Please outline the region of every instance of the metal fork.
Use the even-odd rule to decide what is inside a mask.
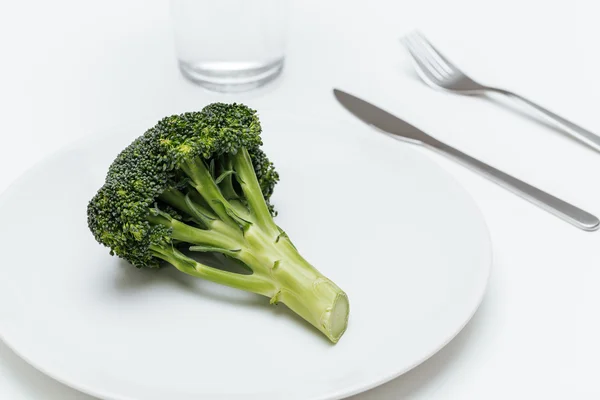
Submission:
[[[413,32],[401,39],[403,44],[409,52],[414,60],[416,69],[420,77],[430,86],[465,95],[476,95],[491,92],[499,93],[521,101],[535,109],[550,122],[563,131],[580,141],[600,152],[600,137],[585,129],[567,120],[531,101],[515,93],[502,89],[483,85],[470,78],[445,57],[419,32]]]

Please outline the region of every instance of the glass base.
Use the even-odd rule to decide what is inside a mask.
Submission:
[[[179,67],[183,75],[188,79],[209,90],[220,92],[242,92],[260,87],[275,79],[281,73],[285,59],[281,58],[266,64],[258,65],[255,63],[231,62],[207,62],[191,63],[179,60]]]

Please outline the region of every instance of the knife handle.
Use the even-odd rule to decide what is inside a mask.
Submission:
[[[449,157],[489,179],[499,185],[558,217],[571,224],[585,231],[596,231],[600,226],[600,220],[593,215],[524,182],[480,161],[436,139],[432,138],[424,144],[428,147]]]

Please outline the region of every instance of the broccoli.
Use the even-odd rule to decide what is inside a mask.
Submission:
[[[155,268],[169,264],[187,274],[221,284],[266,296],[272,304],[283,303],[336,343],[346,330],[349,312],[349,302],[346,294],[302,257],[288,236],[273,220],[275,212],[269,201],[279,177],[272,164],[261,149],[261,125],[255,111],[241,104],[212,103],[198,112],[189,112],[164,118],[134,141],[118,155],[109,168],[104,184],[89,203],[87,212],[89,228],[98,242],[110,248],[110,253],[126,260],[138,268]],[[215,254],[237,262],[247,270],[239,272],[208,265],[195,256],[195,252]]]

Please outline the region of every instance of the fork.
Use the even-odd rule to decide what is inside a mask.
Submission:
[[[504,89],[483,85],[470,78],[445,57],[419,32],[412,32],[400,40],[413,58],[417,72],[423,81],[432,87],[439,88],[455,93],[466,95],[479,95],[488,92],[495,92],[523,102],[536,110],[554,125],[571,136],[594,149],[600,152],[600,137],[585,129],[565,119],[535,103],[515,93]]]

